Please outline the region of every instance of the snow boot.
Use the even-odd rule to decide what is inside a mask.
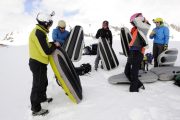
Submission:
[[[49,111],[45,109],[41,109],[40,111],[36,112],[32,112],[33,117],[34,116],[38,116],[42,115],[43,116],[49,113]]]
[[[145,90],[145,88],[142,82],[139,81],[138,88],[139,90],[139,88]]]
[[[130,84],[130,86],[129,91],[132,92],[139,92],[139,85],[138,81],[132,81]]]
[[[97,67],[93,68],[97,71],[98,68]]]
[[[102,63],[101,65],[101,69],[104,69]]]

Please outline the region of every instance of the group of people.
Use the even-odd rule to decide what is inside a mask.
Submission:
[[[48,98],[46,94],[46,90],[48,85],[47,70],[47,66],[49,62],[48,56],[51,55],[56,48],[61,47],[70,34],[66,29],[66,24],[64,20],[59,20],[57,27],[53,29],[52,36],[53,42],[49,42],[47,35],[49,32],[49,30],[53,23],[52,16],[51,14],[39,13],[36,19],[38,23],[35,27],[30,34],[29,41],[29,56],[30,54],[29,65],[30,69],[33,75],[33,80],[31,94],[30,98],[32,114],[36,116],[37,115],[43,115],[48,113],[49,111],[41,108],[41,102],[50,102],[54,99]],[[141,13],[135,13],[131,18],[130,22],[134,28],[131,29],[132,39],[129,47],[130,51],[127,62],[124,72],[127,77],[131,83],[130,86],[130,92],[138,92],[140,88],[146,89],[145,88],[142,82],[138,78],[138,73],[143,57],[145,48],[147,45],[147,37],[146,39],[147,34],[146,29],[146,25],[150,25],[148,21],[143,17]],[[158,64],[157,59],[158,55],[163,51],[167,49],[168,42],[169,36],[169,29],[163,25],[163,18],[157,18],[152,21],[156,24],[156,28],[154,28],[150,35],[150,39],[154,39],[153,51],[154,59],[154,67],[157,67]],[[102,28],[97,31],[96,38],[106,38],[112,48],[112,34],[109,28],[109,23],[106,19],[102,24]],[[97,70],[100,59],[99,51],[97,51],[97,56],[95,60],[95,70]],[[139,21],[146,24],[139,26]]]
[[[143,13],[136,13],[131,16],[130,21],[131,25],[133,26],[131,30],[132,39],[129,45],[129,52],[130,50],[128,57],[124,72],[126,76],[130,82],[130,86],[129,91],[132,92],[139,92],[139,88],[145,89],[145,88],[142,82],[138,79],[139,69],[141,68],[141,64],[143,60],[146,47],[148,46],[147,34],[149,29],[150,24],[142,14]],[[165,26],[162,18],[155,18],[157,19],[153,19],[153,24],[154,22],[156,26],[152,31],[149,36],[150,39],[154,39],[153,44],[153,51],[154,63],[154,67],[158,67],[158,61],[157,59],[160,54],[164,51],[167,50],[169,39],[169,31],[168,27]],[[99,37],[108,39],[107,40],[112,48],[112,34],[108,26],[108,21],[103,21],[102,26],[102,28],[97,31],[96,38],[98,39]],[[100,60],[99,51],[97,51],[97,56],[95,60],[95,70],[97,70],[99,61]]]
[[[125,68],[124,72],[126,76],[129,80],[130,82],[130,86],[129,91],[132,92],[139,92],[139,90],[140,88],[145,89],[144,85],[143,84],[138,78],[139,71],[143,58],[145,50],[145,48],[148,44],[146,43],[147,37],[148,25],[150,25],[150,24],[142,15],[142,13],[137,13],[132,16],[131,15],[130,23],[132,24],[133,28],[131,29],[132,39],[129,45],[130,53],[129,53],[127,62]],[[158,61],[157,59],[160,54],[164,51],[167,50],[169,39],[169,31],[168,27],[164,26],[162,17],[161,18],[152,19],[156,26],[152,31],[149,36],[150,39],[154,39],[153,44],[153,51],[154,63],[154,67],[158,67]],[[140,23],[144,23],[145,24],[140,24]],[[144,30],[146,29],[147,31]]]

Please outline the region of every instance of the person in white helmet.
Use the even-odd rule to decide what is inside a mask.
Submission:
[[[58,47],[61,45],[57,42],[53,43],[55,42],[49,43],[48,40],[47,33],[49,33],[49,29],[52,25],[53,24],[52,17],[53,15],[51,14],[39,13],[36,19],[38,23],[35,28],[34,28],[30,34],[29,39],[29,55],[30,57],[29,62],[29,66],[33,76],[33,80],[31,93],[30,97],[32,114],[33,116],[40,115],[44,115],[48,113],[49,111],[41,108],[41,103],[44,102],[50,102],[54,99],[50,98],[47,98],[46,91],[48,85],[47,70],[47,66],[49,62],[48,56]]]
[[[63,45],[65,41],[69,36],[69,31],[68,31],[64,28],[66,28],[66,22],[64,20],[60,20],[58,23],[58,25],[54,30],[53,28],[52,37],[53,41],[58,42],[59,42],[61,46]]]

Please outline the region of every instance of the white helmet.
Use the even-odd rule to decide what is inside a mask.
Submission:
[[[38,13],[36,19],[40,25],[42,25],[46,27],[51,26],[53,22],[52,17],[52,16],[56,15],[55,14],[54,10],[51,14],[43,13]]]
[[[66,24],[64,20],[61,20],[58,22],[58,26],[62,28],[65,28],[66,26]]]

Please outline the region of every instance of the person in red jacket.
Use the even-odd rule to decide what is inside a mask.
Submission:
[[[144,54],[145,50],[145,48],[148,44],[146,40],[147,40],[146,36],[149,29],[150,24],[149,23],[142,15],[141,13],[136,13],[130,18],[134,17],[134,18],[130,20],[130,21],[133,26],[132,30],[131,28],[132,39],[129,45],[129,50],[130,50],[124,72],[127,78],[129,79],[130,83],[130,87],[129,91],[132,92],[139,92],[139,88],[141,88],[145,89],[144,85],[143,84],[138,78],[139,71]]]

